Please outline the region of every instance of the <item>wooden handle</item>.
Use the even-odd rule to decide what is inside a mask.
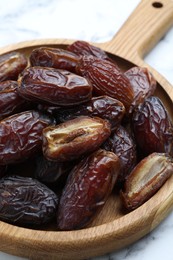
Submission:
[[[111,41],[104,44],[105,49],[112,53],[125,58],[135,63],[141,63],[141,60],[154,46],[168,30],[173,24],[173,0],[161,0],[157,2],[153,0],[142,0],[134,11]]]

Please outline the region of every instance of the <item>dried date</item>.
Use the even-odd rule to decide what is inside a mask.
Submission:
[[[144,102],[145,99],[153,95],[157,85],[157,83],[155,79],[151,73],[149,72],[147,68],[137,67],[132,67],[132,68],[125,72],[125,75],[129,80],[133,88],[134,94],[134,100],[131,106],[131,112],[133,111],[134,107]]]
[[[19,162],[26,159],[35,153],[41,148],[42,142],[42,133],[43,129],[52,123],[52,119],[48,116],[36,111],[27,111],[16,114],[6,118],[0,121],[0,165],[4,165]]]
[[[11,52],[0,56],[0,81],[11,80],[17,80],[20,73],[27,67],[27,63],[28,63],[26,58],[22,53],[16,52]]]
[[[58,109],[54,110],[54,114],[56,114],[56,119],[62,122],[73,119],[82,115],[84,116],[88,116],[99,117],[103,119],[105,119],[109,121],[111,125],[111,129],[113,130],[121,121],[125,113],[125,108],[123,104],[119,101],[110,97],[106,96],[101,96],[97,97],[94,97],[89,101],[85,103],[75,107],[71,108]]]
[[[67,50],[72,52],[80,56],[87,56],[91,55],[101,59],[104,59],[109,60],[109,58],[105,51],[104,51],[98,47],[92,45],[85,41],[78,41],[80,40],[76,41],[70,45],[67,46]]]
[[[102,119],[97,117],[92,118],[85,116],[79,117],[60,124],[56,126],[48,127],[43,130],[43,152],[45,157],[50,160],[62,162],[77,159],[81,156],[89,153],[99,148],[102,143],[107,139],[111,132],[111,127],[108,121]]]
[[[76,72],[80,75],[81,75],[89,79],[93,86],[93,90],[96,95],[106,95],[116,99],[123,103],[126,109],[126,112],[128,112],[129,108],[133,101],[134,97],[133,89],[130,83],[128,78],[118,69],[116,65],[111,62],[97,58],[93,56],[82,56],[76,68]]]
[[[135,110],[133,114],[132,121],[132,125],[136,142],[139,147],[144,154],[147,155],[154,152],[160,152],[167,153],[173,156],[173,126],[171,122],[167,111],[162,102],[158,97],[153,96],[146,99],[143,104],[140,104]]]
[[[136,149],[136,145],[132,137],[128,132],[123,126],[118,126],[112,133],[110,137],[107,139],[103,145],[103,148],[108,151],[114,152],[119,158],[121,162],[122,166],[122,169],[118,177],[118,182],[124,182],[127,177],[136,164],[137,156]]]
[[[13,81],[10,80],[6,81],[0,82],[0,119],[1,119],[15,113],[20,111],[24,106],[26,101],[21,97],[19,96],[18,91],[18,85],[16,81]]]
[[[60,70],[52,68],[36,67],[30,67],[23,72],[22,77],[18,80],[19,84],[19,92],[23,97],[32,101],[45,102],[50,105],[59,105],[63,106],[74,105],[89,101],[92,95],[92,85],[88,81],[88,80],[84,78],[64,70]]]
[[[33,50],[30,56],[30,62],[32,66],[53,67],[51,68],[64,69],[73,72],[75,72],[75,68],[79,60],[79,56],[74,53],[63,49],[55,48],[44,47],[40,47]]]
[[[106,151],[100,149],[89,156],[85,158],[77,165],[73,169],[70,173],[68,177],[67,182],[63,191],[60,201],[57,214],[57,222],[59,230],[68,230],[79,229],[84,227],[89,224],[98,213],[103,207],[114,186],[121,168],[119,158],[114,153]]]
[[[145,202],[155,194],[172,174],[173,170],[173,159],[165,154],[161,153],[152,153],[139,162],[128,177],[125,183],[124,191],[121,194],[125,208],[129,210],[134,210]]]
[[[22,226],[36,226],[44,224],[50,222],[54,218],[56,214],[56,210],[58,202],[58,198],[56,194],[51,190],[43,184],[36,180],[28,177],[12,176],[6,176],[0,180],[0,219],[3,221]]]

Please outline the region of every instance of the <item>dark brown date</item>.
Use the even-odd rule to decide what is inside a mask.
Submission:
[[[33,50],[30,56],[30,61],[32,66],[53,67],[51,68],[64,69],[73,72],[75,72],[75,68],[79,60],[79,56],[74,53],[63,49],[55,48],[44,47],[40,47]]]
[[[140,206],[154,195],[162,186],[166,181],[173,173],[173,159],[165,154],[161,153],[152,153],[139,162],[128,177],[125,183],[124,191],[121,194],[125,208],[129,210],[133,210]]]
[[[79,104],[87,101],[91,98],[92,94],[92,85],[88,81],[88,80],[84,78],[64,70],[60,70],[52,68],[36,67],[30,67],[23,72],[22,76],[19,80],[19,93],[25,98],[30,100],[34,100],[38,102],[45,102],[48,104],[53,105],[51,104],[64,106],[73,105]]]
[[[103,207],[114,186],[118,176],[121,168],[120,163],[118,156],[111,152],[106,151],[101,149],[87,157],[82,160],[70,173],[68,177],[67,182],[63,191],[60,201],[57,214],[57,222],[59,230],[68,230],[79,229],[83,228],[91,222],[96,215]]]
[[[134,132],[135,139],[142,152],[146,155],[150,154],[154,152],[161,152],[173,155],[173,126],[170,120],[168,113],[161,100],[157,97],[153,96],[146,99],[143,104],[140,104],[135,110],[133,114],[132,121],[132,125]]]
[[[109,60],[109,58],[107,54],[101,49],[97,47],[92,45],[85,41],[80,41],[78,40],[71,44],[72,45],[67,46],[67,50],[72,52],[80,56],[80,55],[82,56],[86,56],[91,55],[101,59],[105,59]]]
[[[53,183],[57,182],[57,179],[58,181],[63,174],[66,177],[72,168],[73,166],[73,162],[67,163],[68,162],[63,163],[50,161],[45,158],[45,157],[41,155],[36,158],[36,163],[35,178],[41,181],[42,182],[49,183]]]
[[[18,91],[18,85],[16,81],[13,81],[10,80],[6,81],[0,82],[0,119],[1,119],[10,115],[18,112],[23,108],[26,101],[21,97],[19,96]]]
[[[79,63],[76,68],[76,72],[80,75],[81,75],[89,79],[93,86],[93,90],[96,95],[106,95],[116,99],[123,103],[127,111],[133,101],[134,97],[133,89],[130,83],[128,78],[118,69],[116,65],[111,62],[97,58],[93,56],[82,56]]]
[[[125,72],[125,75],[129,80],[133,88],[134,94],[134,100],[131,106],[131,109],[129,110],[133,111],[134,107],[139,104],[144,102],[145,98],[149,97],[154,94],[155,88],[156,90],[157,83],[155,79],[151,73],[149,72],[147,68],[137,67],[132,67],[132,68]]]
[[[100,118],[96,117],[93,118],[85,116],[82,116],[77,118],[73,119],[52,127],[48,127],[43,130],[43,152],[45,157],[50,160],[62,162],[77,159],[81,156],[97,150],[100,146],[109,136],[111,132],[111,128],[109,122]]]
[[[19,75],[26,67],[28,62],[27,61],[26,57],[22,54],[18,52],[12,52],[0,56],[0,81],[11,80],[17,80]]]
[[[101,96],[97,97],[94,97],[89,101],[85,103],[78,106],[76,106],[72,108],[68,108],[56,110],[55,109],[56,117],[60,122],[65,122],[65,121],[73,119],[82,115],[85,116],[90,116],[99,117],[103,119],[107,119],[110,122],[112,130],[120,123],[125,113],[125,108],[123,104],[119,101],[110,97],[106,96]]]
[[[26,111],[21,113],[13,115],[4,119],[0,121],[0,165],[4,165],[18,162],[26,159],[35,153],[41,148],[42,142],[42,133],[43,129],[52,123],[52,119],[49,117],[39,112],[35,111]]]
[[[58,202],[58,198],[56,194],[51,190],[43,184],[36,180],[28,177],[14,176],[6,176],[0,180],[0,219],[3,221],[22,226],[36,226],[50,222],[54,218],[56,214],[56,210]]]
[[[125,181],[125,180],[130,173],[131,171],[134,167],[136,163],[137,156],[136,151],[136,146],[134,141],[132,137],[128,132],[123,126],[118,126],[112,133],[111,135],[106,141],[103,145],[103,147],[104,149],[115,153],[120,159],[122,165],[122,169],[118,177],[118,181],[121,182]]]

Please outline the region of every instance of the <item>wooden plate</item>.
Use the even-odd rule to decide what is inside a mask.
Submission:
[[[173,177],[171,177],[157,193],[148,201],[140,207],[132,212],[127,214],[122,213],[121,202],[117,194],[113,193],[110,197],[102,211],[90,227],[77,231],[71,231],[61,232],[54,230],[35,230],[17,227],[0,221],[0,250],[8,253],[33,259],[84,259],[108,253],[129,245],[154,229],[169,213],[173,207]],[[150,0],[143,0],[129,18],[114,38],[109,42],[94,45],[99,46],[108,52],[117,62],[123,70],[125,70],[135,65],[144,66],[149,68],[156,78],[158,83],[156,94],[161,98],[168,110],[173,120],[173,87],[158,73],[141,59],[156,43],[173,24],[173,1],[169,0],[163,0],[160,2],[154,2]],[[0,49],[0,54],[6,53],[10,51],[17,50],[28,55],[36,47],[44,45],[48,46],[65,48],[67,44],[72,43],[72,40],[48,39],[44,40],[38,40],[20,43]]]

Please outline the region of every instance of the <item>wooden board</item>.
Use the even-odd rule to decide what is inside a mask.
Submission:
[[[121,202],[116,192],[113,192],[102,211],[92,224],[91,226],[82,230],[74,231],[56,231],[54,226],[45,229],[39,230],[26,229],[0,222],[0,250],[8,253],[33,259],[83,259],[108,253],[129,245],[151,231],[169,214],[173,207],[173,177],[171,177],[157,193],[149,200],[139,208],[128,214],[123,212]],[[173,24],[173,1],[169,0],[162,0],[162,2],[154,2],[150,0],[143,0],[117,34],[111,41],[95,45],[100,47],[107,51],[117,62],[122,69],[125,70],[135,65],[148,67],[157,79],[158,86],[155,94],[161,98],[173,119],[173,87],[156,71],[143,61],[143,57],[158,41]],[[72,43],[74,40],[60,39],[45,39],[19,43],[14,45],[8,46],[0,49],[0,55],[10,51],[17,50],[28,55],[36,47],[45,45],[48,46],[65,48],[67,44]]]

